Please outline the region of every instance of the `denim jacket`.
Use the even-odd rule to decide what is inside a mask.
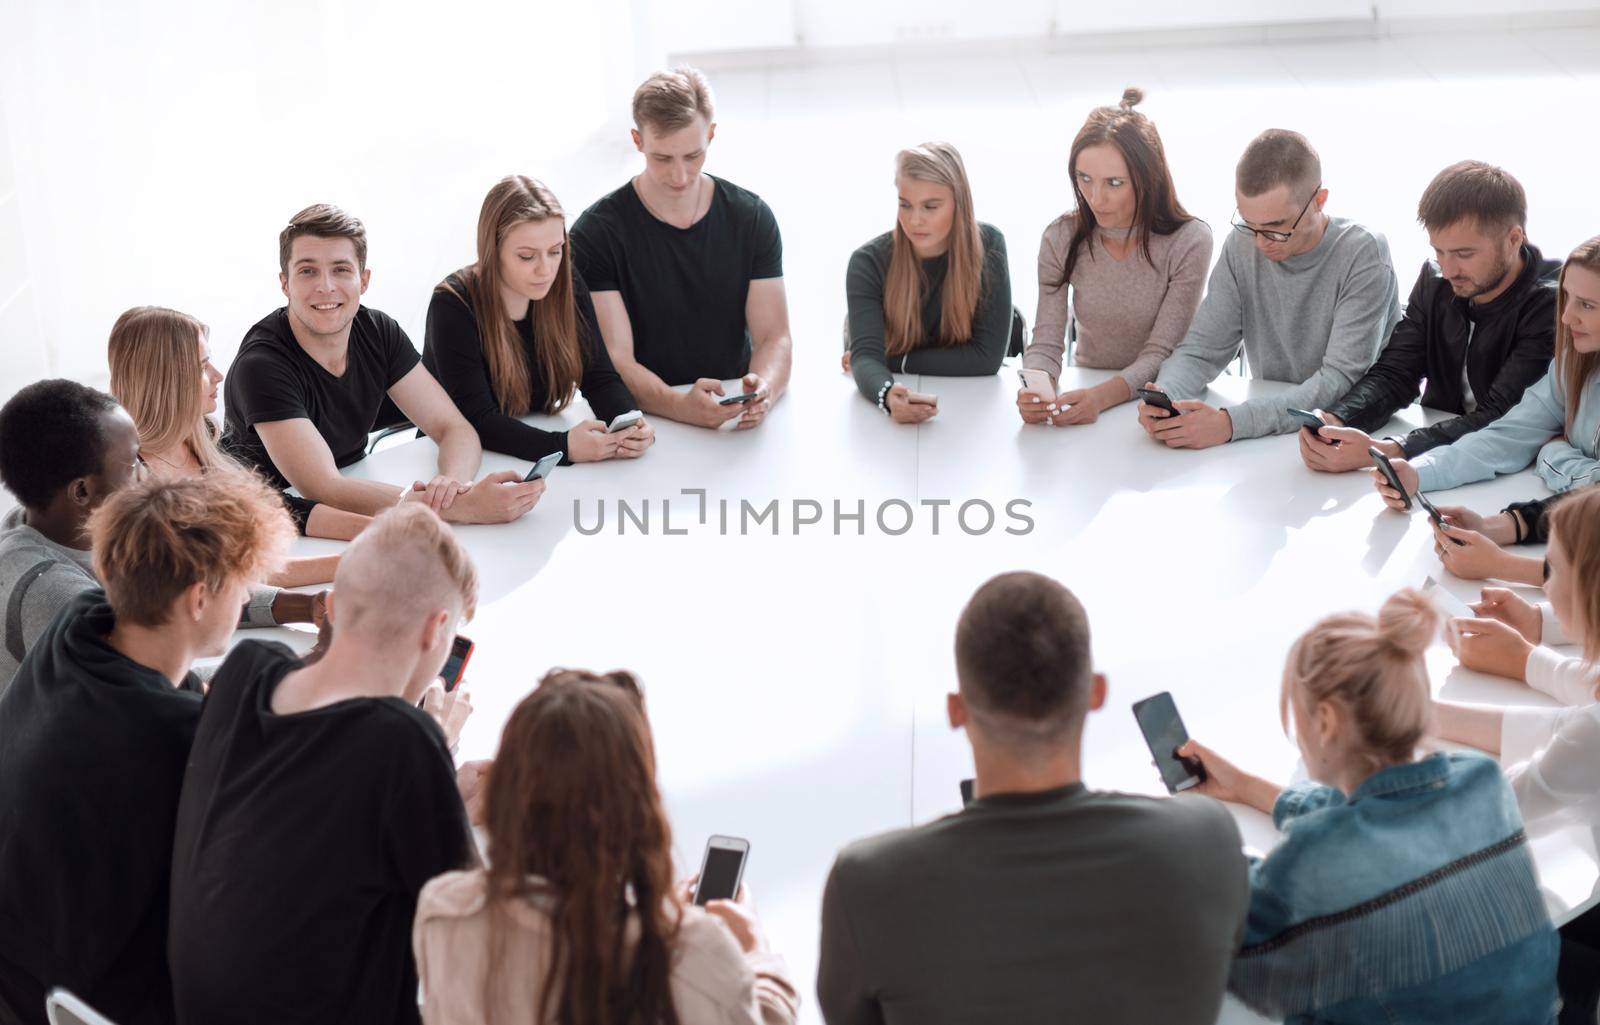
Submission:
[[[1444,490],[1526,469],[1531,462],[1542,481],[1556,493],[1594,482],[1600,464],[1600,374],[1591,375],[1577,399],[1578,407],[1570,432],[1565,428],[1568,402],[1558,360],[1552,362],[1547,373],[1524,392],[1520,401],[1498,420],[1450,444],[1425,453],[1412,462],[1419,475],[1419,491]]]
[[[1494,760],[1474,753],[1450,753],[1380,770],[1358,786],[1348,798],[1330,786],[1301,783],[1284,790],[1273,811],[1284,840],[1251,868],[1251,902],[1243,943],[1230,972],[1229,989],[1249,1006],[1292,1023],[1338,1022],[1344,1025],[1438,1025],[1481,1022],[1499,1025],[1551,1025],[1558,1007],[1555,984],[1558,940],[1541,897],[1514,796]]]

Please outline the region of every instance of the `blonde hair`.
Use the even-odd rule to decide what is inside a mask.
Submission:
[[[1423,657],[1440,623],[1440,615],[1427,596],[1412,588],[1395,593],[1384,603],[1377,616],[1352,611],[1323,618],[1295,642],[1287,658],[1280,697],[1280,714],[1287,731],[1292,708],[1311,709],[1324,702],[1334,702],[1348,713],[1354,732],[1352,749],[1367,761],[1373,771],[1386,765],[1409,762],[1431,725],[1431,689]],[[1305,700],[1293,702],[1296,692]]]
[[[219,449],[215,439],[216,429],[203,414],[199,383],[204,372],[198,346],[210,334],[207,326],[193,316],[164,307],[144,306],[126,310],[113,325],[108,344],[111,393],[136,422],[141,447],[162,453],[187,444],[204,470],[237,465]]]
[[[1558,541],[1571,565],[1574,580],[1575,604],[1574,612],[1585,624],[1583,658],[1590,662],[1600,662],[1600,488],[1586,488],[1581,492],[1561,500],[1550,513],[1550,536],[1553,543]]]
[[[1596,273],[1600,273],[1600,236],[1595,236],[1582,243],[1571,252],[1559,275],[1556,308],[1556,330],[1553,371],[1557,372],[1565,393],[1565,431],[1571,432],[1586,383],[1600,367],[1600,353],[1580,353],[1574,347],[1570,328],[1564,322],[1563,314],[1567,303],[1566,271],[1575,264]]]
[[[280,569],[296,529],[278,494],[254,474],[233,469],[194,477],[143,481],[118,489],[89,519],[96,573],[119,620],[150,627],[164,624],[177,597],[196,583],[204,582],[215,594],[229,582],[259,580]]]
[[[692,66],[681,65],[670,70],[657,71],[637,88],[632,100],[632,114],[636,127],[642,131],[647,125],[662,135],[677,131],[690,124],[698,114],[709,123],[714,122],[714,100],[710,85],[704,73]]]
[[[944,185],[952,190],[954,210],[948,252],[948,267],[942,291],[940,334],[938,339],[923,338],[922,305],[925,282],[921,262],[897,218],[894,229],[891,255],[884,286],[884,312],[887,356],[897,356],[933,342],[943,346],[965,344],[971,341],[972,324],[982,288],[984,265],[983,244],[964,163],[956,147],[944,142],[929,142],[898,152],[896,159],[896,179],[903,177]]]
[[[470,619],[475,611],[478,583],[473,561],[447,525],[424,504],[407,502],[379,515],[352,542],[341,557],[334,582],[336,605],[335,630],[342,632],[363,632],[380,639],[390,636],[394,624],[428,615],[454,594],[461,598],[463,619]]]
[[[534,355],[546,386],[546,399],[539,413],[557,413],[571,403],[583,374],[584,360],[580,345],[569,241],[563,208],[545,184],[525,176],[513,175],[501,179],[487,194],[481,208],[477,232],[477,262],[457,273],[463,289],[445,281],[436,290],[452,293],[473,310],[493,392],[503,414],[519,417],[534,411],[527,353],[504,304],[501,292],[500,248],[508,232],[518,224],[556,219],[562,223],[564,245],[559,271],[545,298],[531,302]]]

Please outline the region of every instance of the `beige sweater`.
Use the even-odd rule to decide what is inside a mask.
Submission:
[[[486,1007],[485,985],[491,958],[491,910],[486,899],[486,874],[482,869],[447,873],[430,881],[421,892],[413,933],[414,952],[423,993],[422,1020],[430,1025],[534,1025],[548,955],[549,917],[537,902],[520,902],[504,907],[494,1007]],[[724,924],[698,907],[684,908],[671,977],[673,1000],[681,1022],[711,1025],[794,1025],[800,1000],[782,958],[769,952],[744,953]]]
[[[1131,391],[1155,379],[1162,363],[1184,337],[1202,297],[1212,254],[1212,231],[1202,220],[1191,220],[1170,236],[1151,234],[1149,263],[1135,249],[1121,262],[1110,257],[1098,232],[1087,240],[1072,273],[1070,315],[1067,285],[1052,289],[1048,284],[1061,278],[1076,216],[1071,212],[1054,220],[1042,234],[1038,263],[1040,289],[1032,341],[1024,356],[1024,367],[1044,370],[1057,379],[1064,363],[1065,339],[1069,318],[1077,320],[1077,339],[1073,362],[1077,366],[1120,370]]]

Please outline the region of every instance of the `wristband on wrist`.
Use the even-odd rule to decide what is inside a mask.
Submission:
[[[887,396],[894,384],[892,379],[883,384],[879,389],[876,401],[877,407],[887,415],[890,415],[890,411],[887,405]]]

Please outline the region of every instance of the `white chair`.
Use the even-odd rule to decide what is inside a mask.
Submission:
[[[112,1021],[92,1008],[82,1000],[65,989],[56,988],[49,993],[46,1000],[47,1018],[51,1025],[115,1025]]]

